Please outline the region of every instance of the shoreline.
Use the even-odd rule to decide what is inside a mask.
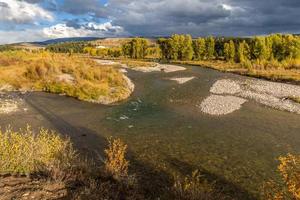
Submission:
[[[173,64],[175,64],[183,66],[189,66],[200,67],[217,71],[225,73],[229,73],[247,77],[259,79],[269,81],[281,83],[291,84],[296,85],[300,85],[300,71],[299,69],[299,73],[294,73],[298,75],[299,75],[299,79],[295,79],[291,77],[279,77],[279,76],[284,74],[273,74],[271,73],[272,76],[270,78],[270,74],[268,76],[263,73],[264,72],[274,72],[277,70],[267,70],[263,71],[257,70],[249,71],[248,69],[244,68],[236,68],[238,67],[227,68],[229,69],[217,67],[218,64],[221,65],[226,65],[230,64],[231,65],[230,63],[224,62],[222,63],[217,63],[217,61],[213,62],[206,61],[202,61],[208,63],[199,63],[191,61],[192,62],[186,61],[171,61],[168,63]],[[289,72],[292,70],[287,70],[285,71]],[[238,65],[236,64],[232,64],[233,65]]]

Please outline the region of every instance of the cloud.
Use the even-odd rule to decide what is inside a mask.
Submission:
[[[242,0],[193,0],[154,0],[150,1],[146,0],[110,0],[107,5],[109,17],[114,25],[122,25],[126,31],[130,32],[134,35],[154,36],[161,35],[168,35],[174,33],[190,33],[195,36],[208,35],[221,35],[234,36],[241,35],[264,34],[276,32],[300,32],[300,11],[300,0]]]
[[[39,41],[43,39],[44,38],[43,33],[39,30],[29,29],[25,29],[27,30],[17,31],[19,30],[9,31],[4,31],[0,30],[0,44],[5,44],[21,42],[26,42]]]
[[[99,0],[83,0],[85,1],[79,0],[64,0],[60,10],[68,13],[76,15],[80,15],[89,14],[99,18],[99,17],[103,18],[107,17],[107,13],[105,7],[101,4]]]
[[[141,0],[110,0],[107,6],[109,10],[110,16],[114,24],[124,26],[125,29],[130,32],[137,35],[168,35],[174,33],[188,33],[197,34],[201,33],[205,34],[209,32],[205,27],[211,27],[211,24],[218,23],[222,20],[226,20],[235,16],[239,13],[244,11],[243,9],[237,6],[230,5],[230,3],[223,0],[201,0],[203,1],[195,0],[188,0],[184,1],[174,0],[155,0],[151,1]],[[193,32],[186,32],[191,31]]]
[[[19,24],[25,24],[34,23],[38,21],[45,20],[53,20],[53,15],[49,12],[39,6],[40,5],[28,3],[23,1],[9,0],[0,0],[0,22]]]
[[[84,24],[77,28],[71,27],[66,24],[58,24],[54,26],[52,26],[48,28],[44,28],[43,31],[44,36],[48,38],[55,38],[74,37],[85,37],[89,36],[100,37],[111,37],[120,36],[126,34],[121,26],[113,26],[110,21],[102,24],[98,24],[93,22],[89,22],[91,23]]]
[[[243,36],[265,34],[278,32],[287,33],[300,33],[300,0],[183,0],[109,0],[103,5],[102,0],[25,0],[21,1],[13,0],[0,0],[0,26],[2,41],[9,35],[8,41],[12,41],[11,37],[17,40],[20,32],[12,32],[15,26],[19,30],[24,29],[24,23],[28,29],[23,32],[29,34],[30,27],[35,28],[40,28],[33,31],[36,37],[32,37],[26,34],[26,38],[42,38],[85,36],[97,36],[101,37],[118,36],[166,36],[176,33],[184,34],[188,33],[197,36],[217,35],[222,36]],[[4,30],[10,33],[5,36]],[[102,21],[110,21],[101,25]],[[47,23],[50,20],[54,21]]]

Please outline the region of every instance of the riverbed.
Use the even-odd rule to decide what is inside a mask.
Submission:
[[[220,116],[209,115],[201,111],[199,106],[210,94],[211,87],[218,81],[226,79],[241,81],[249,78],[204,68],[188,66],[186,70],[166,73],[160,71],[147,73],[127,69],[127,75],[135,83],[135,90],[132,96],[127,100],[114,105],[107,106],[83,102],[67,97],[44,93],[32,93],[20,94],[23,100],[23,109],[16,112],[5,114],[0,114],[0,124],[2,128],[10,125],[16,128],[23,128],[29,123],[34,130],[41,126],[56,130],[71,137],[75,144],[81,151],[101,157],[105,142],[105,138],[110,136],[119,137],[125,141],[129,146],[132,165],[141,167],[150,174],[153,183],[174,173],[183,174],[189,174],[194,170],[198,169],[207,176],[220,182],[224,185],[224,193],[238,199],[258,199],[263,182],[271,178],[276,179],[277,158],[289,152],[294,153],[300,153],[300,115],[272,108],[250,99],[241,106],[239,110]],[[193,79],[181,84],[171,79],[182,77],[193,77]]]

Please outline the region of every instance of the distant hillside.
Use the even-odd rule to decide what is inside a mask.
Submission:
[[[48,40],[41,42],[32,42],[32,44],[45,45],[60,43],[64,42],[68,42],[85,41],[92,41],[100,39],[101,38],[95,37],[73,37],[71,38],[60,38]]]

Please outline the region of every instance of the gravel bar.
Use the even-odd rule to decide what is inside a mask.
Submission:
[[[219,80],[211,87],[210,92],[214,94],[230,95],[255,101],[266,106],[276,109],[295,113],[300,114],[300,104],[289,99],[296,98],[300,97],[300,86],[282,83],[276,83],[274,82],[255,79],[240,80],[222,79],[224,80]],[[213,111],[217,108],[224,109],[219,104],[226,106],[228,105],[228,102],[223,101],[225,99],[218,99],[222,101],[217,102],[205,103],[206,108],[205,109],[201,107],[202,110],[206,111],[210,109],[213,112],[205,112],[208,113],[217,113]],[[227,113],[221,110],[220,113]],[[216,100],[214,98],[207,100]],[[239,101],[233,103],[239,104]],[[211,108],[207,108],[207,106],[211,106]],[[228,109],[231,110],[231,108]]]

